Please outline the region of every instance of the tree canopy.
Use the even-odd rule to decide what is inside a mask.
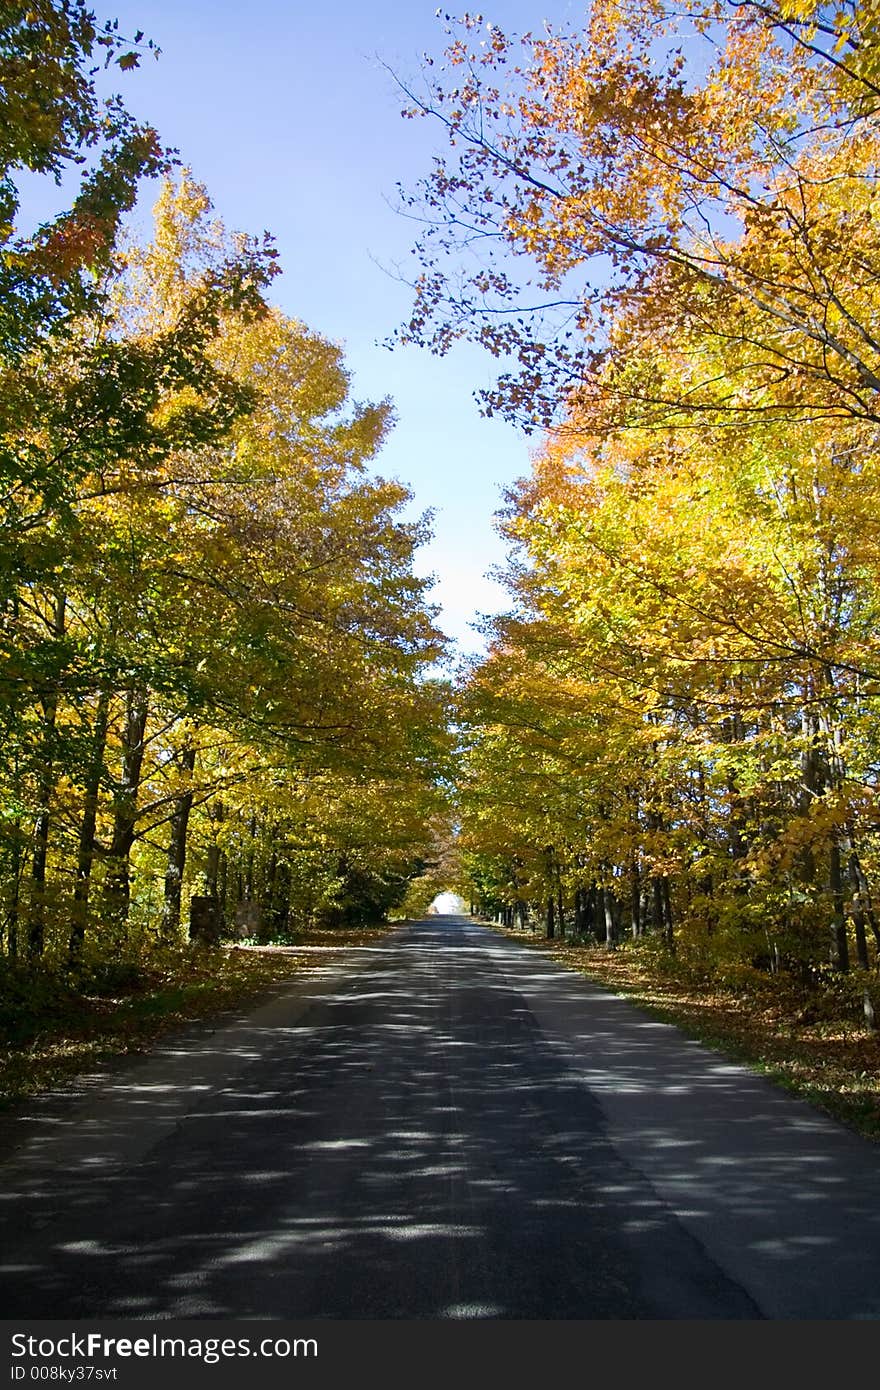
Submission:
[[[483,407],[546,430],[530,476],[511,489],[498,523],[510,546],[511,612],[489,625],[489,655],[473,664],[459,692],[461,843],[475,901],[511,920],[519,913],[609,944],[648,934],[699,969],[737,980],[758,973],[872,970],[877,962],[878,687],[877,606],[878,243],[875,222],[878,114],[876,14],[869,5],[594,0],[581,29],[512,37],[474,15],[449,21],[446,55],[407,87],[408,114],[440,120],[450,148],[404,201],[423,220],[412,314],[398,336],[444,353],[462,336],[481,342],[503,365]]]
[[[132,120],[119,98],[98,98],[99,64],[126,71],[155,46],[140,33],[124,37],[113,20],[102,27],[80,0],[4,6],[0,22],[0,81],[4,90],[0,307],[0,458],[2,465],[0,596],[0,885],[5,953],[19,961],[80,969],[187,937],[284,939],[306,924],[376,921],[402,899],[429,849],[447,755],[444,683],[431,674],[444,643],[412,559],[430,524],[401,518],[409,490],[372,467],[393,420],[391,401],[355,404],[341,348],[272,306],[267,295],[279,265],[270,237],[229,232],[213,213],[208,192],[162,148],[155,130]],[[15,232],[20,171],[57,177],[79,165],[83,176],[70,208],[28,237]],[[148,245],[133,242],[126,221],[143,177],[164,175]]]

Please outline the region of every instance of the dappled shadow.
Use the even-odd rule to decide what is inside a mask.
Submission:
[[[517,980],[545,1037],[554,1043],[560,1060],[598,1099],[614,1143],[639,1170],[649,1174],[654,1189],[698,1240],[757,1298],[766,1314],[776,1318],[880,1317],[880,1155],[877,1148],[739,1064],[727,1060],[621,998],[530,953],[530,964],[521,968],[522,954],[515,945],[496,936],[488,954],[500,970],[515,964]]]
[[[612,996],[463,919],[435,918],[393,934],[361,956],[355,974],[328,971],[324,978],[217,1033],[173,1046],[116,1079],[106,1099],[47,1107],[24,1152],[4,1168],[2,1293],[7,1313],[35,1316],[433,1318],[759,1317],[746,1286],[773,1316],[872,1316],[875,1279],[865,1278],[865,1250],[877,1256],[877,1204],[856,1148],[841,1157],[836,1127]],[[814,1312],[818,1253],[827,1279],[848,1284],[849,1311]],[[772,1300],[777,1284],[811,1310],[778,1313]],[[851,1225],[861,1219],[862,1250],[853,1252]]]
[[[391,937],[354,976],[297,1005],[289,1019],[281,998],[259,1017],[205,1040],[190,1074],[183,1045],[164,1073],[149,1065],[115,1088],[114,1105],[75,1137],[65,1173],[57,1165],[65,1147],[57,1128],[32,1144],[33,1162],[5,1187],[8,1202],[32,1222],[9,1250],[4,1293],[8,1313],[84,1317],[98,1312],[141,1317],[624,1317],[677,1314],[678,1304],[659,1261],[654,1280],[622,1229],[658,1230],[678,1249],[678,1278],[691,1286],[680,1315],[748,1315],[753,1311],[668,1218],[647,1185],[622,1164],[606,1141],[595,1102],[561,1071],[539,1036],[523,999],[487,964],[484,946],[463,923],[436,920]],[[226,1066],[222,1088],[212,1068]],[[598,1189],[616,1183],[618,1196]]]

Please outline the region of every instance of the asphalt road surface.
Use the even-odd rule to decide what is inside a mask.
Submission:
[[[880,1151],[783,1092],[539,955],[461,917],[412,924],[287,988],[251,1014],[211,1031],[203,1026],[86,1083],[78,1094],[48,1097],[0,1129],[0,1297],[5,1317],[59,1317],[362,1319],[868,1319],[880,1317]]]

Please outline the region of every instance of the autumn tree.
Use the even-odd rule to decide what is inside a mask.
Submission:
[[[871,447],[841,455],[835,428],[804,432],[778,420],[752,430],[731,456],[727,431],[611,432],[591,442],[576,431],[559,433],[536,460],[533,476],[513,490],[502,525],[521,557],[509,573],[517,614],[497,622],[489,658],[475,669],[463,695],[468,742],[462,786],[463,843],[489,863],[529,866],[527,899],[551,931],[563,912],[549,903],[553,864],[580,930],[586,895],[588,927],[605,940],[650,929],[705,963],[814,969],[827,959],[846,971],[852,952],[863,969],[876,959],[877,573],[876,480]],[[497,898],[511,905],[517,892],[511,871]],[[603,933],[595,907],[610,908]]]
[[[413,314],[399,336],[444,353],[459,336],[477,339],[497,357],[519,359],[485,401],[531,426],[561,421],[566,401],[597,390],[649,417],[721,415],[743,423],[770,410],[798,418],[875,419],[880,368],[872,304],[877,255],[871,213],[876,134],[871,88],[870,43],[857,35],[869,11],[850,11],[840,35],[822,31],[824,10],[756,4],[621,5],[595,0],[582,31],[513,39],[473,15],[454,26],[439,76],[426,67],[424,91],[408,86],[408,114],[435,117],[448,132],[450,153],[403,203],[425,222]],[[643,345],[659,334],[671,345],[696,324],[705,336],[719,318],[725,323],[716,345],[717,374],[703,373],[699,361],[679,391],[641,362]]]
[[[168,169],[170,157],[151,126],[134,121],[118,96],[102,101],[94,79],[100,63],[125,70],[138,65],[142,52],[159,52],[141,32],[126,38],[115,21],[99,22],[83,0],[5,0],[0,15],[0,82],[4,95],[4,118],[0,144],[0,344],[4,360],[13,363],[37,342],[44,342],[97,300],[96,278],[111,262],[122,220],[135,203],[139,179]],[[28,236],[15,231],[20,201],[18,187],[22,170],[57,180],[78,166],[83,170],[80,186],[72,204]]]
[[[149,938],[178,941],[193,891],[214,903],[216,927],[278,934],[319,916],[379,914],[404,892],[435,804],[435,778],[443,744],[443,692],[421,674],[440,652],[440,639],[411,562],[426,525],[398,519],[407,491],[366,471],[392,422],[389,402],[354,407],[339,348],[263,304],[259,266],[272,267],[271,251],[227,234],[212,212],[206,192],[187,174],[160,195],[152,244],[120,247],[100,313],[83,318],[68,358],[54,360],[58,429],[76,425],[71,399],[80,400],[79,342],[104,344],[106,361],[125,362],[116,390],[126,389],[127,428],[93,441],[79,428],[64,503],[48,509],[35,493],[26,535],[37,559],[12,563],[6,670],[17,700],[3,770],[7,800],[17,808],[7,848],[7,944],[40,955],[122,953]],[[296,883],[307,868],[325,886],[303,902]],[[384,797],[410,808],[398,831]]]
[[[568,915],[595,930],[600,901],[607,941],[647,929],[705,969],[811,972],[876,961],[875,842],[877,780],[876,243],[872,222],[876,136],[873,22],[869,8],[716,4],[700,7],[595,4],[583,32],[514,41],[467,18],[447,54],[447,75],[416,106],[446,120],[454,149],[421,189],[430,225],[410,335],[441,352],[462,334],[520,358],[520,373],[505,376],[487,404],[552,427],[530,477],[512,491],[501,525],[513,548],[509,578],[515,611],[496,624],[490,654],[469,679],[462,839],[501,906],[512,902],[519,865],[528,865],[529,901],[550,932]],[[532,264],[541,301],[524,299],[517,268]]]

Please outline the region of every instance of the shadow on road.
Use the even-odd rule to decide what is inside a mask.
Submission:
[[[463,919],[434,918],[396,933],[362,953],[355,974],[329,972],[321,982],[191,1046],[182,1041],[111,1082],[107,1095],[38,1112],[28,1147],[4,1167],[2,1292],[7,1316],[187,1318],[744,1318],[823,1314],[775,1311],[774,1298],[809,1305],[819,1260],[843,1280],[851,1312],[825,1316],[876,1316],[864,1264],[878,1249],[876,1187],[848,1187],[837,1141],[851,1165],[865,1156],[843,1131],[629,1006]],[[849,1244],[860,1221],[863,1245],[855,1254]],[[836,1216],[820,1210],[831,1194]]]

